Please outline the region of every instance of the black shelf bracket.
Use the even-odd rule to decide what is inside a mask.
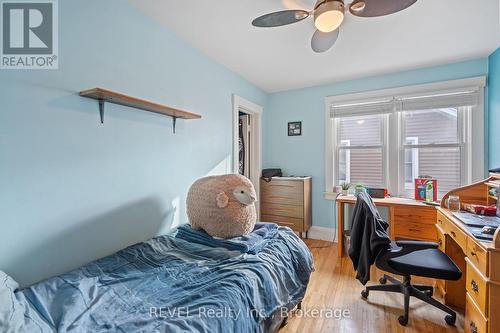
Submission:
[[[104,112],[105,100],[100,98],[101,99],[98,99],[99,106],[100,120],[101,124],[105,123],[104,122]],[[176,127],[177,119],[179,117],[171,116],[173,121],[173,132],[175,135],[176,131]]]
[[[177,117],[172,117],[173,123],[173,132],[175,135],[176,131],[176,127]]]
[[[98,100],[99,104],[99,107],[100,119],[102,125],[104,121],[104,103],[105,103],[104,99],[100,99]]]

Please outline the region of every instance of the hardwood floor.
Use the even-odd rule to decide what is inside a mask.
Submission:
[[[463,313],[459,313],[455,327],[447,326],[444,320],[444,313],[425,303],[414,298],[410,299],[410,320],[406,327],[400,326],[397,317],[403,313],[403,295],[378,292],[371,292],[367,301],[361,298],[360,293],[363,289],[361,283],[354,278],[355,274],[350,259],[346,258],[338,261],[336,244],[317,240],[305,240],[314,256],[315,270],[312,275],[305,298],[302,303],[302,317],[299,310],[291,314],[287,325],[281,329],[280,333],[296,333],[310,332],[317,333],[344,332],[355,333],[359,332],[366,333],[372,332],[376,333],[431,332],[463,332]],[[346,309],[350,317],[339,319],[333,314],[331,309],[335,309],[339,312]],[[382,273],[373,267],[371,276],[372,280],[371,284],[376,284]],[[316,309],[324,314],[318,318],[313,318],[313,311],[306,311]],[[421,279],[416,282],[432,284],[430,279]]]

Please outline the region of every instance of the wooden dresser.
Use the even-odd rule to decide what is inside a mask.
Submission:
[[[261,215],[261,221],[270,222],[289,227],[300,234],[307,233],[312,223],[311,198],[311,190],[312,186],[311,177],[273,177],[271,181],[267,182],[261,179],[260,187]]]
[[[492,174],[490,178],[478,183],[455,189],[446,194],[442,201],[441,205],[438,209],[436,226],[439,246],[441,250],[450,256],[463,272],[462,278],[458,281],[437,281],[437,287],[443,293],[446,304],[465,309],[465,318],[464,329],[466,333],[495,333],[500,332],[500,228],[496,231],[493,242],[483,241],[474,237],[466,226],[449,211],[445,206],[446,199],[451,195],[458,195],[462,204],[466,203],[483,204],[493,204],[496,199],[488,195],[489,184],[493,181],[500,181],[500,174]]]

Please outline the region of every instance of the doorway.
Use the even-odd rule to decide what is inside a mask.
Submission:
[[[261,171],[261,125],[262,107],[234,94],[233,96],[233,168],[233,173],[241,174],[250,179],[254,186],[259,199],[260,196],[260,186],[259,186]],[[260,203],[257,201],[256,205],[258,216],[260,216]]]

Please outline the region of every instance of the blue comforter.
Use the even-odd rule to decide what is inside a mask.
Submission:
[[[214,247],[223,247],[229,250],[235,250],[246,253],[255,254],[261,251],[263,247],[265,247],[269,240],[274,238],[278,231],[278,227],[275,223],[257,222],[254,229],[250,234],[228,239],[216,238],[212,237],[203,230],[197,230],[192,228],[191,225],[187,224],[182,225],[177,229],[176,238],[180,238],[186,241]]]
[[[313,266],[311,254],[303,242],[288,228],[279,227],[273,238],[268,239],[260,252],[252,254],[185,241],[169,234],[157,237],[145,242],[131,246],[112,255],[88,264],[71,272],[49,279],[22,290],[16,290],[17,283],[0,270],[0,331],[5,332],[222,332],[272,332],[279,326],[281,309],[290,309],[303,298]]]

